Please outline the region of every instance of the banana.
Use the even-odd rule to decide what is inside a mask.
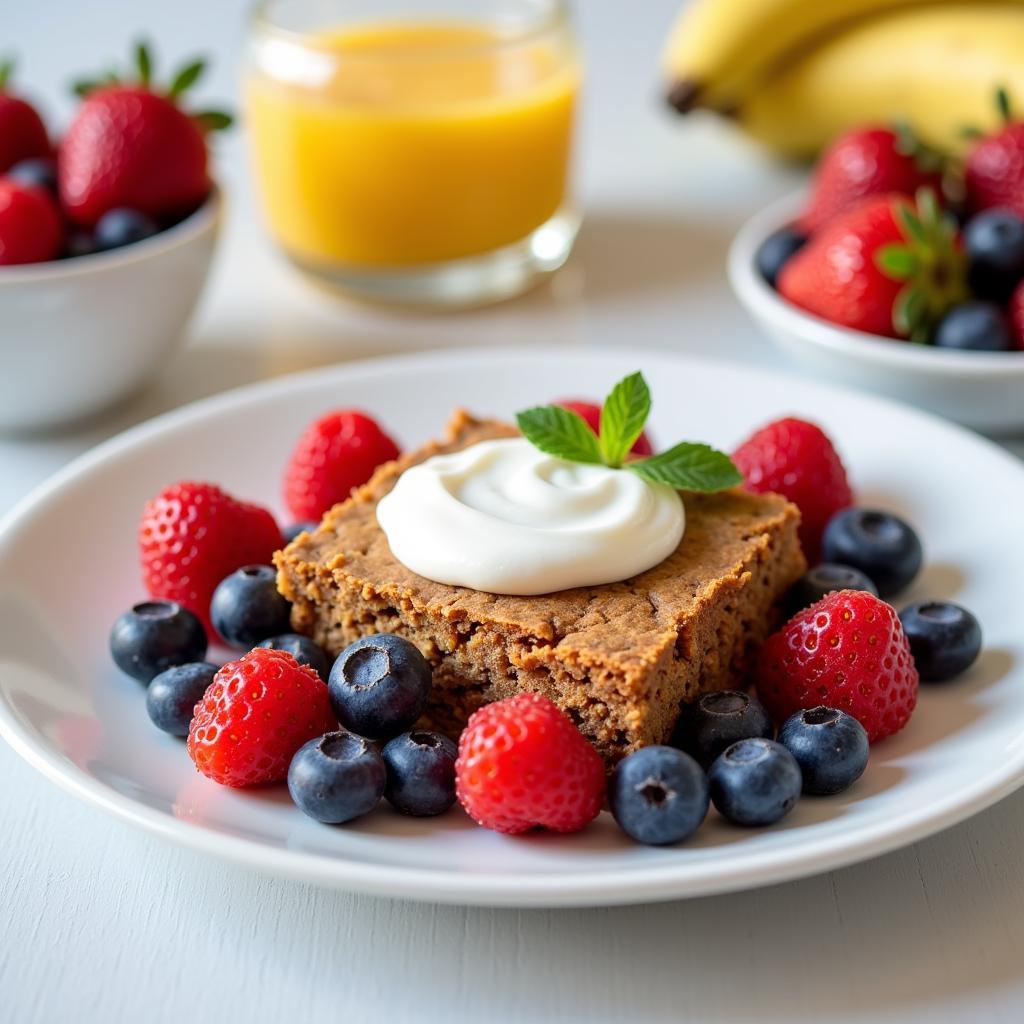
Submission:
[[[733,112],[737,122],[752,136],[784,155],[803,159],[812,156],[839,133],[857,125],[905,120],[926,143],[956,153],[966,146],[963,128],[991,129],[1000,122],[994,98],[997,87],[1005,87],[1016,110],[1024,109],[1024,6],[1009,2],[998,5],[965,4],[910,8],[870,18],[825,41],[757,89]]]
[[[782,65],[798,49],[861,18],[901,8],[934,7],[944,0],[696,0],[681,11],[670,33],[664,56],[665,69],[670,81],[669,102],[682,112],[698,106],[728,111],[754,90],[765,76]]]

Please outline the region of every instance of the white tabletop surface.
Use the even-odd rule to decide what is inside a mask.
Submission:
[[[657,906],[592,911],[522,912],[453,909],[359,897],[257,876],[177,848],[103,816],[56,789],[0,744],[0,1021],[35,1022],[378,1020],[382,1021],[737,1022],[1018,1022],[1024,1017],[1024,792],[941,836],[857,867],[757,892]],[[627,4],[589,0],[578,5],[590,73],[578,171],[587,222],[573,261],[550,286],[491,310],[428,319],[364,310],[327,299],[290,274],[275,258],[255,221],[240,136],[223,142],[219,155],[231,202],[229,225],[211,285],[185,347],[154,389],[113,413],[61,436],[0,441],[0,512],[77,453],[130,424],[198,397],[268,376],[352,358],[450,345],[532,344],[542,368],[545,344],[650,345],[768,365],[777,360],[729,298],[722,271],[726,242],[745,215],[800,181],[712,123],[675,124],[657,103],[656,54],[673,9],[671,0]],[[72,73],[115,59],[143,29],[175,60],[201,47],[219,56],[204,98],[231,100],[244,25],[242,0],[37,0],[3,3],[1,49],[18,48],[23,77],[58,120],[68,111],[59,90]]]

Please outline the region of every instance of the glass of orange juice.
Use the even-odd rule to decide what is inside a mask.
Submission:
[[[388,302],[443,306],[477,304],[514,295],[567,260],[579,224],[569,194],[571,145],[581,68],[566,4],[557,0],[261,0],[252,23],[245,93],[254,164],[266,220],[286,256],[304,271],[357,297]]]

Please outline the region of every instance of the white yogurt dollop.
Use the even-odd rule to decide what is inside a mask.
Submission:
[[[596,585],[627,579],[663,561],[680,543],[686,522],[680,494],[666,485],[649,482],[627,470],[568,462],[546,455],[522,438],[484,441],[458,452],[434,457],[403,472],[392,491],[378,503],[377,517],[395,557],[413,572],[435,581],[505,595],[536,595],[574,587]]]

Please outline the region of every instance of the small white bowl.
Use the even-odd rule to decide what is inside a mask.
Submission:
[[[0,431],[31,431],[65,424],[101,410],[136,391],[161,368],[180,339],[207,277],[221,215],[222,199],[216,188],[201,208],[180,223],[152,237],[117,250],[46,263],[0,267]]]
[[[999,353],[949,351],[846,329],[807,313],[784,300],[760,275],[755,262],[758,249],[769,236],[795,219],[805,200],[802,194],[789,197],[760,211],[742,227],[729,249],[728,274],[734,292],[753,319],[762,326],[780,350],[819,377],[900,399],[974,428],[994,433],[1010,433],[1024,429],[1024,352]]]

